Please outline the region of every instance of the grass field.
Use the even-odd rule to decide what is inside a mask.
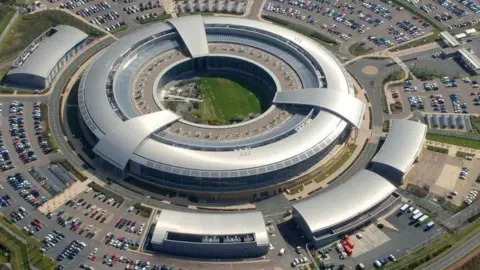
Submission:
[[[30,236],[18,227],[10,222],[6,217],[0,218],[0,222],[22,238],[26,240],[27,244],[26,246],[4,230],[0,228],[0,244],[9,248],[12,266],[12,269],[31,269],[29,264],[33,265],[40,270],[52,270],[56,264],[54,260],[44,256],[39,250],[42,245],[40,241],[35,238]]]
[[[99,37],[104,35],[104,33],[86,24],[80,20],[65,12],[56,10],[47,10],[36,13],[19,16],[13,25],[11,31],[0,45],[0,62],[10,58],[19,53],[35,39],[50,27],[61,24],[70,25],[79,29],[94,37]]]
[[[197,116],[206,122],[213,124],[217,123],[219,124],[228,123],[235,120],[240,120],[246,117],[250,114],[260,114],[262,111],[260,102],[252,89],[248,89],[247,86],[231,80],[223,78],[203,77],[198,79],[197,84],[200,90],[203,94],[203,100],[197,113]]]
[[[8,6],[0,5],[0,33],[2,33],[15,13],[15,11],[9,7]]]
[[[426,139],[428,140],[441,142],[443,143],[455,145],[465,147],[476,149],[480,149],[480,141],[472,139],[462,138],[437,134],[427,133]]]

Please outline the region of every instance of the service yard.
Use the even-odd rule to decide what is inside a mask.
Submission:
[[[359,263],[363,263],[368,269],[374,268],[374,261],[384,259],[389,263],[393,263],[390,254],[396,259],[412,251],[411,247],[416,246],[437,234],[442,233],[444,230],[436,226],[429,230],[425,230],[425,225],[419,225],[418,222],[412,222],[412,211],[401,212],[400,207],[404,204],[399,204],[387,214],[356,232],[351,234],[350,238],[354,244],[352,256],[343,257],[335,247],[329,252],[328,256],[336,267],[341,265],[345,265],[347,269],[357,269],[356,267]],[[420,207],[418,211],[423,211]]]
[[[430,193],[443,198],[458,206],[464,205],[465,200],[472,190],[480,190],[480,184],[476,180],[480,172],[480,161],[477,157],[470,160],[456,156],[456,150],[451,148],[449,155],[434,152],[425,150],[422,154],[421,161],[413,167],[411,171],[409,172],[405,181],[408,184],[412,184],[422,188],[427,186]],[[439,143],[432,144],[437,147],[449,148],[447,145]],[[466,170],[466,174],[461,172]],[[460,176],[467,175],[464,177]]]
[[[356,43],[360,43],[365,49],[380,50],[411,40],[413,38],[422,36],[432,31],[432,26],[416,16],[412,16],[409,12],[387,0],[363,1],[333,1],[329,0],[311,1],[278,0],[276,1],[267,1],[264,7],[264,14],[302,24],[344,44],[347,48]]]

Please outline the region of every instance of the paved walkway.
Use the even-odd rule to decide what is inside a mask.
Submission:
[[[367,108],[370,106],[365,96],[365,89],[361,88],[355,80],[353,80],[355,88],[357,89],[357,98],[361,100],[365,105],[365,111],[364,118],[359,129],[352,132],[356,133],[356,136],[351,143],[354,143],[357,147],[346,162],[331,175],[326,178],[319,183],[313,181],[311,184],[305,185],[302,191],[298,193],[290,195],[285,194],[285,197],[289,200],[303,198],[307,197],[311,192],[320,188],[324,188],[329,185],[329,181],[330,182],[338,177],[342,173],[348,169],[355,161],[362,151],[365,145],[372,136],[372,131],[369,126],[370,124],[370,110]],[[336,152],[330,154],[332,158],[336,156],[343,148],[338,148]],[[323,164],[318,164],[317,168]],[[349,141],[353,139],[350,138]]]
[[[79,181],[76,182],[69,187],[61,193],[52,198],[44,204],[39,207],[38,210],[42,213],[46,214],[46,213],[54,211],[64,204],[67,201],[74,198],[75,197],[86,190],[88,187],[88,183],[89,185],[92,181],[88,179],[84,181],[83,182]]]

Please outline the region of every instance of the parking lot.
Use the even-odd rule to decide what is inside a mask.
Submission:
[[[393,259],[390,255],[397,259],[406,253],[410,252],[410,248],[419,244],[439,233],[443,233],[443,229],[436,225],[431,230],[426,230],[425,223],[433,220],[428,218],[420,226],[418,222],[412,222],[412,211],[406,211],[400,215],[402,203],[386,215],[369,225],[354,233],[349,237],[354,244],[351,256],[345,256],[345,259],[341,259],[341,253],[333,248],[327,256],[335,266],[345,265],[347,269],[354,269],[359,263],[363,263],[368,269],[373,269],[375,260],[384,261],[390,264]],[[382,224],[381,229],[377,224]]]
[[[45,164],[49,162],[47,154],[51,152],[47,142],[43,139],[38,139],[43,131],[43,127],[40,121],[41,120],[40,103],[25,103],[14,101],[15,102],[2,104],[3,111],[1,118],[1,139],[2,157],[0,160],[3,171],[11,170],[18,167],[20,164],[24,164],[28,168],[35,165]]]
[[[421,10],[445,25],[449,27],[450,30],[471,27],[479,22],[478,15],[480,12],[480,5],[478,1],[466,0],[423,0],[421,1],[416,1],[415,6],[419,7]]]
[[[129,27],[138,26],[142,18],[153,17],[162,15],[165,11],[160,0],[146,0],[142,1],[138,0],[73,0],[62,2],[54,0],[50,0],[49,2],[44,2],[45,6],[54,8],[58,7],[70,10],[73,13],[84,18],[91,23],[98,26],[107,31],[112,32],[117,31],[114,29],[128,25]]]
[[[220,12],[233,13],[240,14],[246,11],[247,0],[207,0],[203,1],[195,0],[176,0],[176,11],[179,13],[199,11],[208,12]]]
[[[478,190],[480,187],[480,183],[476,182],[478,176],[480,172],[480,161],[477,157],[469,160],[455,156],[456,150],[452,149],[449,155],[442,154],[429,151],[425,151],[422,155],[421,162],[412,168],[411,172],[407,175],[406,182],[421,187],[427,186],[430,193],[446,199],[459,206],[463,204],[466,198],[472,190]],[[436,143],[432,146],[447,148],[447,146],[440,143]],[[474,200],[479,199],[476,195]],[[466,170],[468,173],[461,173]]]
[[[275,1],[269,1],[265,4],[264,9],[265,14],[271,15],[297,23],[301,22],[305,25],[321,32],[340,42],[345,42],[349,46],[355,43],[362,42],[366,46],[378,50],[408,41],[413,38],[421,36],[432,31],[432,27],[428,23],[417,17],[412,15],[401,7],[392,4],[388,4],[388,0],[362,1],[353,0],[341,2],[328,0],[310,1],[279,0]]]
[[[427,81],[413,80],[405,83],[404,85],[391,88],[392,93],[398,93],[397,100],[401,102],[407,110],[420,110],[429,113],[460,114],[464,114],[469,113],[476,114],[480,113],[480,89],[479,87],[480,77],[464,77],[460,79],[453,79],[450,77]]]

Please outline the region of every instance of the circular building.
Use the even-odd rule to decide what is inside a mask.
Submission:
[[[343,142],[352,129],[359,126],[363,118],[364,104],[354,97],[354,90],[347,73],[333,55],[317,43],[295,32],[275,25],[238,18],[189,16],[173,19],[144,28],[121,39],[112,45],[93,61],[81,80],[78,94],[80,111],[85,124],[97,140],[93,150],[101,158],[126,175],[172,189],[200,194],[226,194],[248,192],[255,197],[272,195],[281,190],[293,178],[306,171],[325,157],[335,145]]]

